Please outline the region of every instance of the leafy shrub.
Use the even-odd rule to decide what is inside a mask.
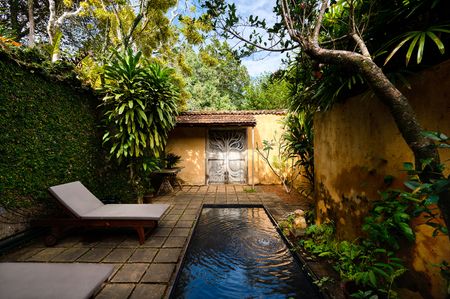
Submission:
[[[129,49],[123,53],[114,52],[114,58],[109,65],[105,66],[105,73],[104,82],[102,86],[104,115],[103,119],[106,126],[106,132],[103,137],[104,144],[108,149],[111,158],[120,164],[124,161],[129,170],[129,176],[131,185],[140,200],[146,191],[145,181],[148,176],[147,172],[158,168],[160,154],[164,152],[169,132],[174,126],[176,122],[178,92],[177,87],[173,84],[172,69],[166,68],[156,63],[148,63],[142,59],[140,51],[135,54]]]

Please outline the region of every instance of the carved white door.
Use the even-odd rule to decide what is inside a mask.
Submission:
[[[215,129],[213,130],[209,130],[209,134],[207,152],[208,183],[246,183],[247,170],[246,155],[247,144],[246,139],[246,129],[228,130],[223,130]]]

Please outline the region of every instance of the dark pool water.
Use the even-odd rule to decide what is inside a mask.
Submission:
[[[183,267],[172,291],[171,298],[303,298],[308,299],[321,298],[315,288],[307,278],[297,262],[293,257],[263,208],[255,208],[203,208],[197,227],[193,234]]]

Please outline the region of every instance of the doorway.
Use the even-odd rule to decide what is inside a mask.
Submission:
[[[247,134],[246,129],[210,129],[208,133],[207,150],[207,184],[242,184],[247,182]]]

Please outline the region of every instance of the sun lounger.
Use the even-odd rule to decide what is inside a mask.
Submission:
[[[106,264],[91,264],[37,263],[0,263],[0,298],[17,299],[75,299],[90,298],[101,285],[113,272],[114,266]]]
[[[127,227],[135,229],[138,233],[140,245],[144,243],[146,235],[145,228],[151,229],[156,227],[158,221],[170,205],[162,204],[104,204],[97,198],[80,182],[77,181],[69,183],[55,186],[49,188],[50,193],[58,200],[60,204],[70,212],[71,218],[51,219],[44,221],[46,225],[52,226],[52,234],[46,238],[46,245],[53,245],[56,243],[58,237],[63,229],[73,227]],[[44,224],[41,220],[40,224]]]

